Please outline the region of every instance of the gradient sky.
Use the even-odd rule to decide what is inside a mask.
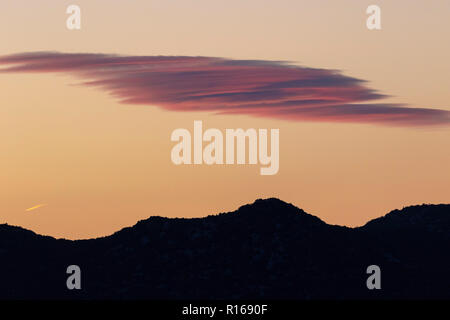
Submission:
[[[186,101],[180,78],[166,77],[169,85],[157,91],[159,95],[146,96],[147,88],[136,91],[124,75],[114,69],[114,84],[128,89],[119,93],[101,82],[111,77],[94,66],[80,74],[80,68],[41,68],[35,72],[0,72],[0,134],[3,152],[0,158],[0,221],[22,226],[44,234],[75,239],[105,235],[152,215],[193,217],[233,210],[258,198],[275,196],[292,203],[330,223],[353,226],[360,225],[393,209],[413,204],[450,202],[450,125],[442,120],[450,109],[450,43],[450,3],[446,1],[213,1],[134,1],[126,4],[122,1],[38,1],[5,0],[0,6],[0,57],[25,52],[56,51],[73,63],[72,53],[88,53],[103,59],[114,53],[128,61],[132,56],[172,56],[178,63],[181,56],[200,57],[200,65],[217,75],[223,74],[211,60],[224,57],[233,82],[216,86],[213,98]],[[170,159],[170,133],[177,128],[192,128],[193,120],[202,120],[205,128],[280,128],[280,170],[276,176],[259,176],[259,166],[174,166]],[[271,79],[263,84],[280,89],[278,80],[298,80],[310,73],[325,90],[312,92],[302,103],[327,103],[327,114],[287,112],[248,112],[249,95],[262,100],[290,101],[292,92],[270,90],[249,94],[246,86],[260,79]],[[388,108],[389,116],[400,106],[410,111],[405,121],[367,120],[367,104]],[[358,117],[330,118],[329,100],[359,104]],[[382,31],[368,31],[365,25],[365,10],[369,4],[378,4],[382,11]],[[82,9],[82,30],[67,31],[65,8],[74,2]],[[291,67],[270,63],[257,67],[266,77],[250,78],[246,70],[254,77],[255,60],[289,61]],[[225,103],[235,106],[239,112],[217,115]],[[231,100],[216,92],[231,89],[239,91]],[[191,78],[191,85],[197,90],[204,88],[201,78]],[[307,89],[303,87],[294,92],[297,102]],[[230,69],[229,59],[245,61]],[[80,85],[89,80],[100,81],[95,85]],[[158,80],[152,76],[145,83]],[[196,112],[179,112],[188,109]]]

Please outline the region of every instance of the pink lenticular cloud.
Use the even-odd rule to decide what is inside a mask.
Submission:
[[[295,66],[285,62],[252,60],[236,60],[208,57],[164,56],[123,56],[104,54],[80,54],[49,52],[31,52],[4,56],[0,56],[1,73],[26,72],[30,73],[55,72],[72,74],[81,78],[84,85],[97,87],[109,93],[124,103],[151,105],[174,111],[207,111],[223,114],[241,114],[299,121],[312,121],[370,123],[416,126],[421,125],[450,125],[450,111],[438,109],[406,107],[398,104],[377,103],[385,96],[367,87],[365,81],[344,75],[338,71]]]

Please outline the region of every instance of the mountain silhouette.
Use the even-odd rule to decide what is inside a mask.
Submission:
[[[294,206],[273,197],[242,206],[237,211],[200,218],[165,218],[155,216],[103,238],[73,241],[38,235],[19,227],[0,225],[0,298],[5,299],[450,299],[450,205],[420,205],[392,211],[385,216],[371,221],[362,227],[352,228],[330,225]],[[68,290],[66,286],[66,270],[69,265],[77,265],[81,268],[82,290]],[[366,285],[367,269],[372,264],[381,268],[381,290],[369,290]]]

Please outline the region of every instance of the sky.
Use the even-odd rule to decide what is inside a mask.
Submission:
[[[258,198],[277,197],[295,205],[331,224],[359,226],[396,208],[420,203],[449,203],[450,177],[450,64],[448,60],[450,53],[450,3],[446,1],[286,1],[132,1],[38,1],[5,0],[0,3],[0,119],[0,222],[21,226],[42,234],[75,239],[104,236],[153,215],[172,217],[199,217],[233,210]],[[255,165],[175,166],[170,159],[172,131],[178,128],[192,129],[194,120],[202,120],[205,128],[278,128],[280,132],[280,169],[275,176],[261,176]],[[373,3],[381,7],[381,30],[367,30],[365,9]],[[67,30],[66,7],[75,3],[81,7],[81,30]]]

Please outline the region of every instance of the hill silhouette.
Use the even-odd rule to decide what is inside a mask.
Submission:
[[[96,239],[73,241],[42,236],[18,227],[0,225],[0,298],[5,299],[437,299],[450,299],[450,255],[450,205],[420,205],[393,211],[358,228],[352,228],[330,225],[294,206],[277,199],[271,198],[245,205],[233,212],[191,219],[154,217],[138,222],[135,226],[123,229],[110,236]],[[66,267],[74,264],[80,266],[82,273],[82,290],[67,290],[66,285]],[[368,290],[366,286],[366,268],[374,264],[381,267],[381,290]]]

